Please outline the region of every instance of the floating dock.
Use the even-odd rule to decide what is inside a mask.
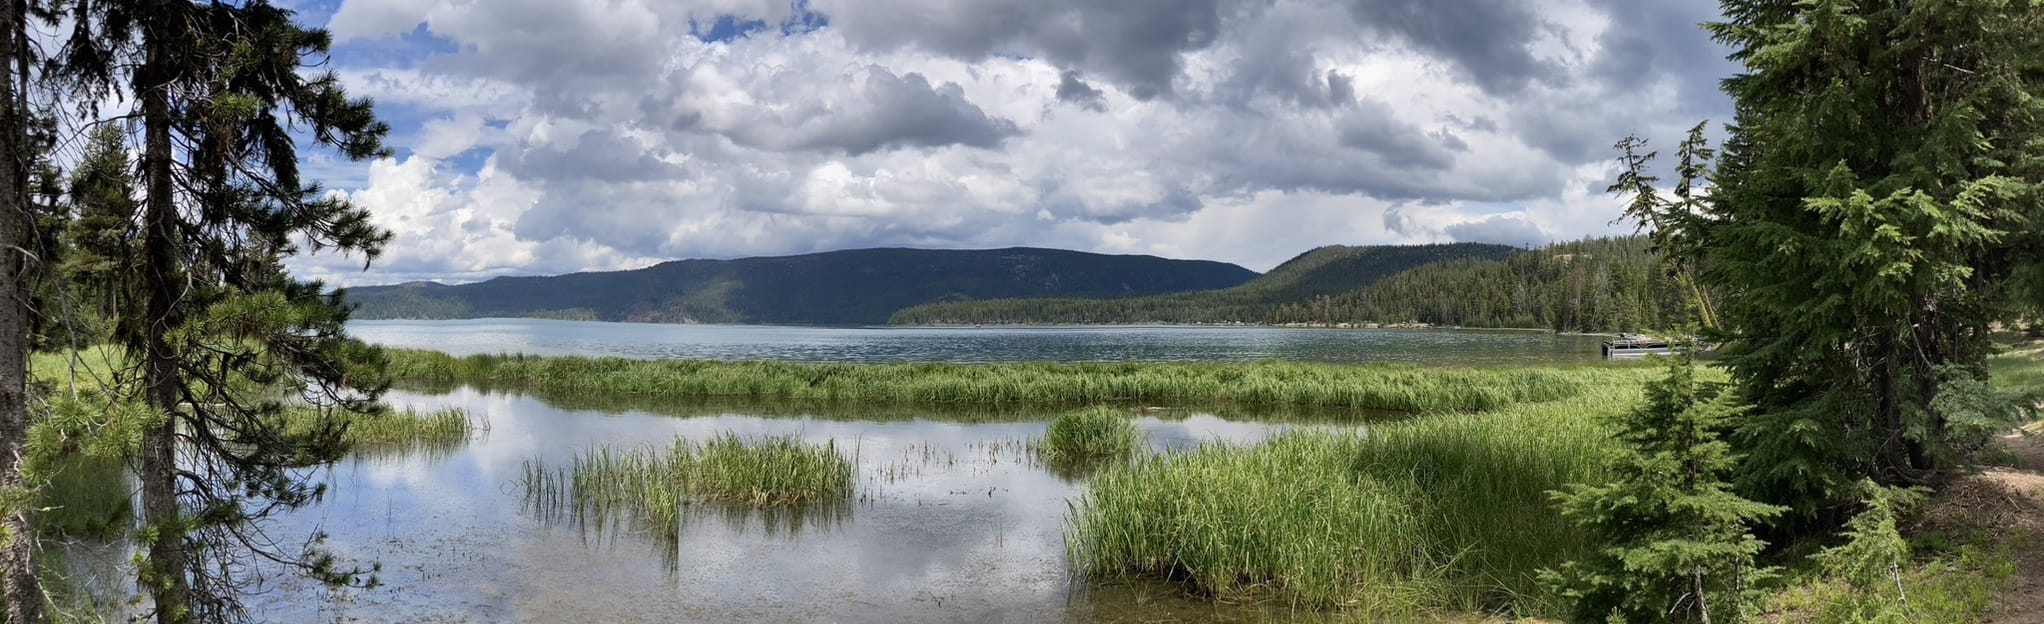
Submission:
[[[1667,341],[1637,334],[1621,334],[1616,339],[1604,341],[1601,346],[1604,358],[1637,357],[1648,355],[1669,355],[1673,353],[1673,344]]]

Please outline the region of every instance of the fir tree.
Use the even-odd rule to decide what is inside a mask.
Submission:
[[[1696,381],[1694,364],[1686,349],[1667,360],[1667,376],[1648,386],[1647,403],[1612,423],[1622,449],[1615,458],[1615,481],[1600,485],[1579,484],[1555,495],[1563,514],[1603,544],[1593,555],[1542,575],[1572,601],[1575,621],[1652,622],[1736,622],[1749,613],[1758,595],[1753,583],[1771,574],[1753,563],[1764,544],[1749,532],[1749,524],[1776,515],[1782,509],[1738,497],[1725,478],[1735,461],[1718,431],[1737,412],[1717,388]]]
[[[2044,10],[2032,0],[1948,0],[1920,2],[1725,0],[1725,21],[1708,26],[1746,68],[1724,83],[1738,110],[1714,180],[1709,218],[1685,225],[1706,283],[1724,294],[1723,321],[1729,331],[1722,359],[1753,409],[1736,434],[1747,459],[1739,477],[1745,492],[1762,500],[1793,505],[1804,520],[1849,507],[1862,476],[1893,484],[1929,484],[1947,467],[1950,421],[1938,398],[1954,375],[1983,379],[1989,324],[2010,314],[2011,276],[2036,263],[2044,242],[2044,99]]]
[[[127,135],[118,124],[102,124],[92,130],[84,153],[69,179],[67,193],[75,207],[76,215],[64,233],[71,251],[60,272],[66,282],[86,287],[78,304],[99,318],[112,319],[129,296],[136,234],[135,219],[139,205],[133,196],[135,188],[132,163],[127,152]],[[105,338],[94,331],[94,337]]]

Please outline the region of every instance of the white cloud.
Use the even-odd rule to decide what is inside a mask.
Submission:
[[[1598,193],[1609,174],[1605,146],[1630,131],[1668,137],[1702,117],[1724,115],[1722,98],[1694,88],[1715,51],[1683,0],[1586,0],[1521,5],[1498,0],[1190,0],[812,1],[830,25],[781,33],[797,4],[770,0],[504,0],[499,2],[347,0],[331,19],[343,81],[402,121],[391,139],[407,157],[371,164],[353,197],[400,237],[370,273],[345,273],[345,263],[310,263],[318,273],[357,283],[624,268],[669,258],[793,253],[874,245],[981,247],[1023,244],[1227,260],[1262,270],[1315,245],[1577,236],[1612,232],[1618,202]],[[767,23],[754,35],[709,43],[697,39],[723,14]],[[1618,23],[1652,23],[1650,38],[1609,31]],[[399,45],[422,28],[442,46]],[[348,51],[425,50],[405,57]]]

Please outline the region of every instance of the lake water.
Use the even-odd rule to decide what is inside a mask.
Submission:
[[[256,620],[284,622],[828,622],[1267,621],[1312,617],[1275,608],[1219,608],[1161,583],[1084,583],[1070,572],[1062,537],[1068,502],[1083,494],[1085,476],[1054,471],[1033,460],[1024,444],[1041,435],[1051,414],[1022,411],[958,413],[932,408],[817,410],[798,407],[662,403],[589,409],[552,404],[532,397],[462,388],[443,394],[391,393],[393,405],[426,408],[457,406],[488,422],[488,431],[457,447],[351,456],[320,475],[333,487],[325,501],[283,517],[267,532],[286,543],[321,530],[343,562],[380,562],[384,586],[368,591],[331,592],[282,574],[250,600]],[[716,506],[699,506],[674,535],[614,519],[579,518],[528,502],[521,481],[528,459],[558,465],[595,446],[663,447],[677,436],[702,438],[728,432],[748,438],[790,434],[814,443],[830,441],[857,466],[853,503],[796,519]],[[1274,423],[1186,410],[1136,419],[1152,450],[1181,449],[1204,443],[1249,444],[1294,427],[1355,427],[1355,423]],[[73,557],[103,556],[102,570],[119,567],[128,550],[110,548]]]
[[[979,328],[674,325],[510,319],[442,321],[354,321],[349,331],[368,342],[395,347],[430,349],[461,355],[488,353],[611,356],[651,359],[778,360],[817,362],[1155,362],[1198,361],[1236,362],[1272,359],[1338,363],[1525,364],[1599,361],[1599,337],[1516,331],[1163,326],[1002,327]]]
[[[1276,606],[1220,606],[1185,595],[1180,586],[1140,582],[1101,583],[1075,578],[1066,556],[1063,531],[1069,503],[1084,495],[1086,477],[1042,467],[1026,449],[1055,413],[1009,408],[892,407],[886,408],[663,400],[600,396],[538,397],[457,387],[392,392],[395,407],[462,407],[489,428],[470,442],[441,448],[357,454],[321,473],[331,492],[321,503],[278,518],[267,532],[284,544],[320,532],[344,562],[381,563],[383,588],[333,593],[292,575],[272,574],[250,601],[257,621],[300,622],[951,622],[1257,622],[1319,619]],[[842,328],[652,325],[528,320],[357,322],[350,328],[372,343],[467,353],[511,352],[639,357],[819,361],[1246,361],[1276,358],[1308,361],[1525,364],[1598,360],[1596,339],[1529,332],[1173,327],[948,328]],[[790,434],[811,442],[831,441],[856,464],[854,501],[796,517],[712,506],[697,506],[673,533],[620,519],[580,517],[529,501],[521,484],[527,460],[559,465],[598,445],[665,448],[675,437],[703,438],[729,432],[748,438]],[[1355,428],[1364,415],[1254,411],[1219,405],[1137,416],[1149,448],[1157,452],[1208,443],[1249,444],[1296,427]],[[66,547],[71,563],[116,606],[134,589],[123,570],[130,546]]]

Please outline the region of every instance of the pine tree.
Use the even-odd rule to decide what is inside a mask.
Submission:
[[[1753,410],[1736,435],[1746,458],[1741,487],[1759,499],[1793,505],[1805,520],[1851,505],[1855,483],[1868,475],[1888,484],[1928,484],[1949,466],[1939,458],[1951,429],[1937,399],[1951,370],[1984,379],[1989,323],[2009,314],[2010,276],[2037,263],[2044,244],[2044,99],[2044,12],[2034,0],[1848,1],[1725,0],[1725,21],[1708,27],[1746,69],[1724,83],[1738,110],[1714,180],[1709,218],[1685,225],[1705,282],[1724,294],[1723,321],[1730,333],[1722,357]]]
[[[337,424],[296,433],[281,427],[281,388],[326,409],[369,411],[383,386],[379,352],[345,336],[346,307],[318,283],[294,280],[281,265],[304,244],[374,257],[390,236],[370,224],[366,212],[300,178],[295,136],[305,136],[352,159],[380,156],[387,126],[376,121],[368,101],[348,98],[333,74],[302,75],[331,45],[327,33],[294,24],[291,12],[259,0],[234,4],[172,0],[107,0],[75,4],[74,31],[56,66],[80,94],[124,88],[136,103],[143,133],[136,247],[143,262],[131,295],[113,304],[120,317],[115,333],[141,372],[143,400],[167,419],[144,433],[138,466],[147,556],[139,572],[159,623],[241,619],[242,568],[257,561],[288,565],[330,584],[374,584],[370,570],[343,568],[318,548],[281,552],[260,537],[262,518],[316,500],[324,491],[308,470],[335,460],[342,449]]]
[[[1749,525],[1779,513],[1782,509],[1739,498],[1725,478],[1736,461],[1718,431],[1738,412],[1716,387],[1696,381],[1694,364],[1687,349],[1667,360],[1667,376],[1648,386],[1647,403],[1612,423],[1622,447],[1615,460],[1615,481],[1600,485],[1579,484],[1555,495],[1564,516],[1595,537],[1602,546],[1591,556],[1542,575],[1573,602],[1574,621],[1653,622],[1736,622],[1747,615],[1759,594],[1752,586],[1771,572],[1756,567],[1755,558],[1764,544],[1750,533]]]
[[[30,206],[30,165],[39,151],[30,137],[30,115],[25,94],[31,50],[26,46],[30,2],[0,2],[0,87],[0,598],[5,600],[4,617],[12,623],[37,623],[45,621],[43,594],[38,580],[35,537],[29,519],[31,494],[23,475],[28,425],[27,360],[34,332],[30,302],[41,266],[31,252],[42,245],[35,234],[36,216]]]

